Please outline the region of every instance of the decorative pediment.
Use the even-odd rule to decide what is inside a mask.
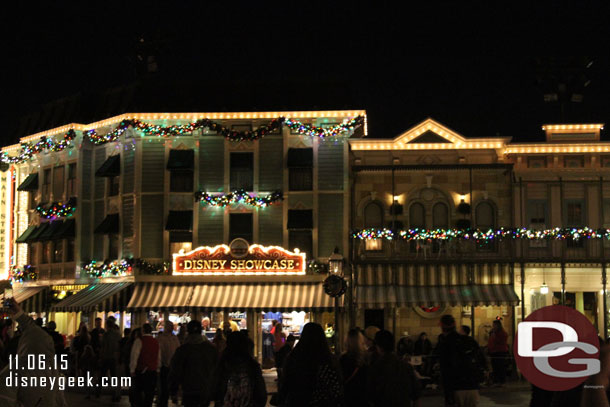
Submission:
[[[428,131],[408,142],[411,144],[414,143],[451,143],[449,140],[438,135],[431,131]]]

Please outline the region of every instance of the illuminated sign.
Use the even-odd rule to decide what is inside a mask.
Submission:
[[[305,274],[306,259],[304,253],[300,253],[297,248],[293,253],[280,247],[274,246],[249,245],[244,239],[235,239],[228,245],[220,245],[213,247],[200,247],[188,252],[173,253],[173,275],[301,275]]]

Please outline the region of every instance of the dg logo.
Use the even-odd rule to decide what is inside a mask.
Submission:
[[[581,384],[588,377],[600,371],[599,350],[599,342],[596,329],[584,315],[571,308],[558,305],[543,307],[529,315],[523,322],[519,323],[513,350],[517,366],[525,378],[530,382],[540,388],[551,391],[561,391],[573,388]]]

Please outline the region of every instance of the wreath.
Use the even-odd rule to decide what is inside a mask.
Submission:
[[[329,275],[324,281],[323,285],[325,293],[331,297],[336,298],[342,296],[346,292],[347,288],[347,284],[344,278],[336,275]]]

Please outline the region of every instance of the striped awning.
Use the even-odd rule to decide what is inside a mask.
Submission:
[[[13,297],[20,305],[23,310],[28,313],[33,312],[40,313],[46,310],[46,294],[45,290],[48,286],[36,286],[34,287],[19,287],[13,288]],[[2,293],[2,301],[4,296]]]
[[[193,286],[188,284],[164,283],[137,283],[134,292],[127,306],[127,310],[186,310],[189,299],[192,294]]]
[[[131,300],[127,308],[131,310],[140,309],[195,309],[218,310],[250,310],[275,311],[310,310],[331,310],[334,305],[334,299],[325,294],[321,283],[276,283],[262,284],[258,283],[212,284],[193,284],[146,283],[137,285]]]
[[[102,312],[120,311],[124,309],[130,295],[131,287],[131,283],[127,282],[109,283],[92,284],[85,288],[66,298],[52,307],[51,311],[60,312],[76,312],[80,311],[85,312],[97,311]]]
[[[507,284],[498,284],[494,285],[461,285],[439,286],[356,286],[356,302],[361,308],[405,307],[410,306],[469,305],[479,306],[484,305],[516,305],[520,302],[512,286]]]

